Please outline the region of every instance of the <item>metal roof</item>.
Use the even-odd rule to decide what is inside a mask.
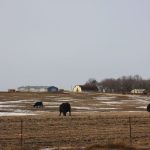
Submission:
[[[32,89],[30,88],[37,89],[43,89],[41,88],[46,89],[51,86],[20,86],[22,87],[18,87],[18,89],[24,88],[25,89]]]

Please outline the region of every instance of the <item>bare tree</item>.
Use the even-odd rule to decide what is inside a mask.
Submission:
[[[95,85],[98,83],[96,80],[97,79],[91,78],[84,84]]]
[[[129,93],[132,89],[143,89],[150,90],[150,80],[143,80],[141,76],[137,75],[133,76],[123,76],[117,79],[109,78],[110,79],[105,79],[98,83],[98,85],[106,89],[108,89],[109,92],[125,93]]]

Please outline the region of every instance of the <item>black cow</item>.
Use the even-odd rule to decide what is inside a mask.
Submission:
[[[66,115],[66,113],[69,112],[69,116],[71,116],[71,105],[68,103],[62,103],[59,107],[60,117],[62,112],[65,117]]]
[[[32,106],[38,108],[43,107],[43,102],[41,101],[37,102]]]
[[[148,112],[150,112],[150,104],[148,104],[147,109]]]

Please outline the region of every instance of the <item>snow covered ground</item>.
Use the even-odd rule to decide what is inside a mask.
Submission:
[[[147,106],[150,102],[150,98],[149,96],[131,95],[118,95],[95,95],[92,97],[75,97],[75,98],[70,96],[66,97],[61,97],[56,95],[53,96],[46,96],[42,99],[44,106],[43,108],[33,108],[34,103],[38,101],[41,101],[41,99],[35,99],[37,98],[29,99],[23,99],[17,100],[18,96],[15,100],[15,95],[12,100],[11,97],[7,99],[3,96],[4,97],[0,97],[1,101],[0,102],[0,116],[19,116],[32,115],[36,115],[40,114],[39,112],[43,113],[45,112],[58,111],[60,103],[67,102],[71,103],[72,109],[72,111],[76,112],[91,111],[118,111],[127,111],[131,112],[140,111],[146,111]]]

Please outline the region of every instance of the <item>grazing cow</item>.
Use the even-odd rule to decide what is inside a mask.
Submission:
[[[59,107],[60,117],[62,112],[65,117],[66,115],[66,113],[69,112],[69,116],[71,116],[71,105],[68,103],[62,103]]]
[[[43,107],[43,102],[41,101],[37,102],[32,106],[38,108]]]
[[[150,104],[148,104],[147,109],[148,112],[150,112]]]

